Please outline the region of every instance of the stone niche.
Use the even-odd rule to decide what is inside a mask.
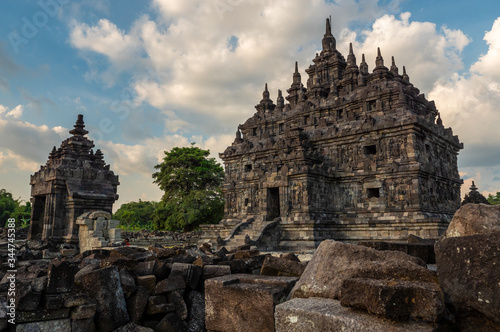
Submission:
[[[453,133],[451,128],[446,128],[433,101],[429,101],[411,82],[404,66],[401,74],[393,58],[389,69],[385,64],[379,48],[373,72],[369,72],[364,55],[358,64],[351,45],[347,60],[337,49],[328,19],[321,50],[306,69],[307,79],[303,84],[296,62],[292,83],[285,97],[279,89],[275,103],[271,98],[267,83],[254,115],[238,126],[234,142],[220,156],[225,165],[225,183],[223,189],[225,204],[224,218],[219,225],[206,229],[213,234],[217,232],[222,238],[231,241],[236,227],[250,218],[262,229],[273,220],[278,220],[281,231],[280,249],[315,248],[324,238],[354,242],[365,240],[398,241],[405,240],[409,234],[435,239],[442,235],[456,210],[460,207],[460,189],[462,182],[458,173],[457,156],[463,145]]]
[[[84,127],[83,115],[79,115],[74,128],[69,132],[72,136],[62,142],[58,149],[54,146],[46,165],[42,165],[38,171],[30,177],[32,210],[29,234],[30,239],[50,240],[61,243],[78,243],[78,227],[76,221],[78,217],[87,212],[100,211],[111,213],[113,204],[118,199],[117,188],[119,184],[118,176],[113,173],[103,159],[103,153],[99,150],[93,151],[94,143],[85,136],[88,132]]]

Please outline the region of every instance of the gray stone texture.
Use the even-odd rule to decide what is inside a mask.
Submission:
[[[455,214],[446,232],[446,237],[452,237],[467,236],[477,234],[483,234],[493,232],[500,232],[500,205],[472,204],[466,204],[459,209]]]
[[[274,332],[275,328],[274,321],[274,307],[281,302],[285,301],[289,292],[298,278],[288,277],[256,276],[241,274],[236,274],[205,280],[205,326],[208,331],[247,332]]]
[[[436,243],[435,247],[439,282],[445,293],[449,297],[448,301],[453,303],[456,312],[475,310],[495,322],[500,331],[500,232],[494,232],[487,234],[477,234],[468,236],[444,238]]]
[[[368,247],[338,242],[333,240],[326,240],[321,243],[308,264],[304,272],[292,291],[292,298],[320,297],[338,299],[344,280],[351,278],[390,279],[398,279],[410,281],[437,283],[437,278],[435,274],[426,268],[425,264],[421,259],[413,257],[398,251],[379,251]]]
[[[341,306],[340,301],[331,299],[319,298],[298,299],[298,298],[278,305],[275,312],[276,322],[276,332],[301,332],[310,331],[333,332],[355,331],[358,332],[428,332],[435,331],[435,327],[429,323],[415,322],[396,322],[370,315],[361,311],[355,310]]]

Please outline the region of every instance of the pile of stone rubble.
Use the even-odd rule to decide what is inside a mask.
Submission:
[[[130,246],[85,251],[79,254],[72,249],[55,258],[19,260],[16,279],[16,331],[288,331],[500,331],[500,207],[468,204],[458,211],[445,236],[435,244],[421,243],[404,245],[376,244],[353,245],[329,240],[322,242],[309,262],[301,262],[294,253],[283,254],[279,257],[261,253],[247,245],[230,252],[223,248],[217,251],[208,245],[167,248],[151,247],[147,249]],[[6,294],[9,284],[4,263],[0,277],[0,330],[6,327]]]

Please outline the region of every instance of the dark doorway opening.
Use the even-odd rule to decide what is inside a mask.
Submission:
[[[42,235],[43,229],[43,223],[46,201],[46,196],[44,195],[42,196],[34,196],[34,200],[32,213],[31,220],[31,228],[30,230],[31,238],[34,239]]]
[[[274,218],[280,217],[280,205],[279,188],[268,188],[268,218],[271,220],[276,219]]]

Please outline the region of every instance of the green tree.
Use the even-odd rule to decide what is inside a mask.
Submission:
[[[169,152],[165,151],[164,161],[154,167],[158,171],[153,174],[154,182],[165,192],[153,218],[156,229],[178,230],[189,231],[193,230],[201,224],[208,223],[217,223],[223,216],[224,203],[221,188],[224,178],[223,168],[216,162],[215,158],[209,158],[210,150],[204,150],[192,145],[191,147],[175,147]]]
[[[491,205],[495,205],[500,204],[500,192],[497,192],[495,196],[494,196],[491,194],[489,194],[487,199],[488,201]]]
[[[114,219],[121,220],[119,225],[121,228],[132,229],[153,229],[153,216],[158,204],[157,202],[149,201],[144,201],[140,200],[137,202],[133,202],[122,204],[120,208],[112,215]]]
[[[0,225],[4,226],[9,218],[15,218],[18,226],[27,226],[29,223],[31,212],[31,206],[30,202],[26,202],[23,206],[21,199],[14,199],[11,193],[6,191],[5,189],[0,189]]]

